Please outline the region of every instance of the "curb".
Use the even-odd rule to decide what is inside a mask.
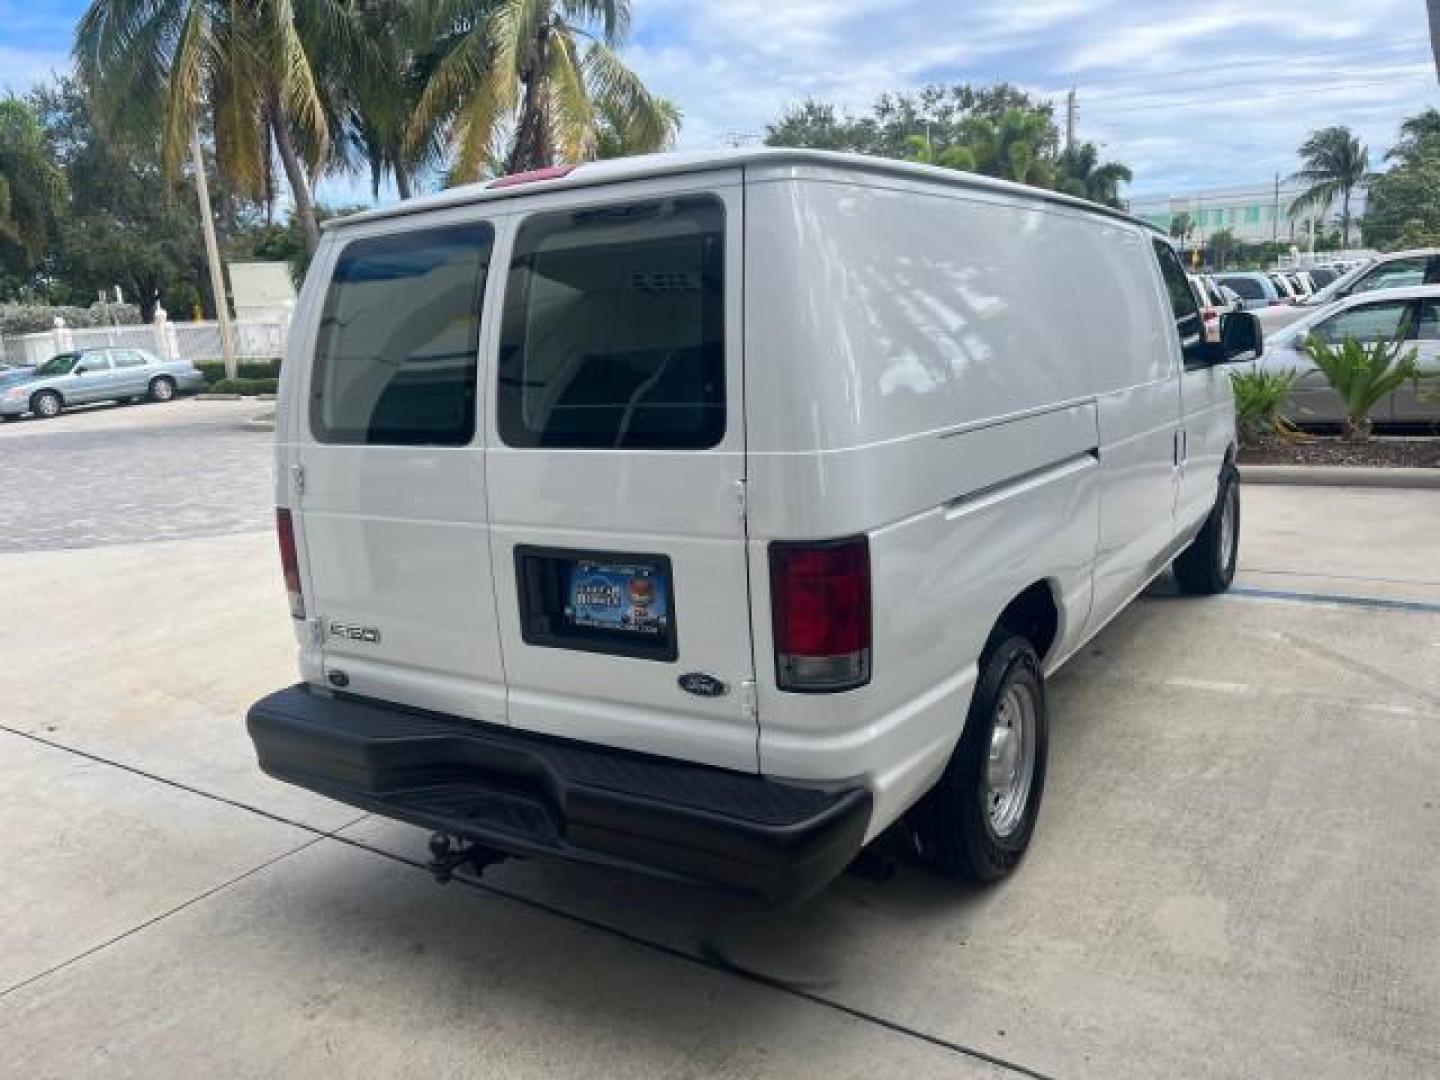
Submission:
[[[1341,466],[1243,465],[1239,466],[1242,482],[1260,485],[1275,485],[1325,487],[1365,487],[1440,490],[1440,468],[1411,467],[1401,468]]]
[[[194,396],[197,401],[235,401],[242,400],[242,395],[238,394],[212,393],[199,393]]]
[[[255,417],[243,423],[243,427],[248,430],[259,431],[275,431],[275,414],[273,411]]]

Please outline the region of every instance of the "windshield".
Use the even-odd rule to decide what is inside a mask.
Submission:
[[[1373,264],[1368,261],[1358,265],[1337,278],[1328,285],[1314,293],[1305,300],[1306,306],[1316,306],[1325,304],[1331,301],[1339,291],[1346,288],[1357,279]]]
[[[51,358],[35,370],[34,375],[39,376],[51,376],[68,374],[75,365],[79,359],[79,354],[61,354]]]

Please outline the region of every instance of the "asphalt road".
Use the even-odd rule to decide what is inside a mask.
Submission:
[[[415,860],[423,858],[424,835],[268,780],[257,770],[240,717],[250,700],[293,679],[293,642],[269,531],[270,491],[210,468],[240,413],[131,410],[121,419],[76,417],[47,435],[0,434],[0,460],[86,434],[82,420],[115,425],[109,446],[182,467],[196,507],[209,507],[213,529],[181,539],[106,542],[133,534],[97,510],[91,547],[57,544],[49,531],[32,534],[36,550],[0,553],[0,661],[8,677],[0,709],[0,1077],[1304,1077],[1304,1080],[1440,1076],[1440,492],[1251,488],[1244,495],[1241,578],[1227,597],[1180,600],[1159,587],[1132,606],[1053,680],[1050,778],[1034,846],[1019,871],[998,888],[970,891],[903,860],[888,882],[845,876],[799,911],[766,917],[710,893],[551,862],[507,862],[481,880],[436,886]],[[130,504],[102,492],[112,518]]]
[[[183,399],[171,403],[96,407],[74,411],[54,420],[23,419],[0,426],[0,522],[0,553],[93,547],[104,544],[222,535],[268,528],[273,513],[272,444],[266,433],[244,429],[243,423],[266,409],[256,402],[218,402]]]

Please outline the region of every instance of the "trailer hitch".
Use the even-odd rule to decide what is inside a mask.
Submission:
[[[436,832],[429,838],[428,846],[431,857],[426,866],[438,883],[444,884],[452,879],[455,871],[469,866],[477,878],[482,876],[486,869],[509,858],[506,854],[480,844],[447,834]]]

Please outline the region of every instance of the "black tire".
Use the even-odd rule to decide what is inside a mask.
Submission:
[[[148,395],[151,401],[158,402],[167,402],[173,400],[176,394],[176,382],[167,376],[157,376],[149,382]]]
[[[59,394],[49,390],[39,392],[32,396],[30,403],[32,414],[39,418],[48,419],[59,415],[63,408],[63,402]]]
[[[1043,793],[1048,749],[1048,731],[1041,664],[1031,642],[1000,629],[982,656],[978,680],[961,739],[937,785],[911,811],[910,824],[920,854],[940,872],[958,879],[980,883],[992,882],[1011,872],[1021,860],[1032,837]],[[1013,823],[1003,822],[997,831],[992,808],[997,806],[990,780],[990,756],[1002,704],[1014,700],[1011,693],[1027,695],[1034,708],[1030,728],[1033,756],[1029,758],[1029,782]]]
[[[1240,531],[1239,475],[1235,466],[1227,464],[1222,471],[1216,503],[1197,537],[1174,561],[1173,570],[1181,592],[1193,595],[1212,595],[1226,591],[1233,581],[1237,562]]]

